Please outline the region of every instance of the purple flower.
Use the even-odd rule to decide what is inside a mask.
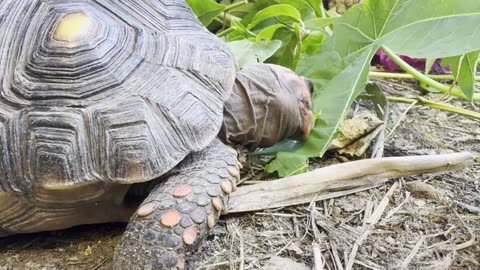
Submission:
[[[400,71],[400,67],[387,56],[383,51],[379,50],[376,54],[380,59],[380,63],[385,70],[393,72]],[[400,58],[416,69],[424,71],[425,69],[426,61],[425,59],[413,58],[406,56],[401,55]],[[437,59],[433,65],[431,69],[439,73],[449,73],[451,68],[447,67],[442,67],[440,64],[441,59]]]

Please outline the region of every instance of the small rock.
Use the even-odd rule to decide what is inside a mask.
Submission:
[[[296,262],[290,259],[276,256],[273,256],[262,269],[263,270],[282,270],[286,269],[305,270],[310,270],[310,268],[304,264]]]
[[[385,239],[385,240],[388,244],[392,246],[396,246],[397,243],[396,243],[395,239],[390,236],[386,238]]]
[[[80,253],[85,256],[90,256],[93,252],[93,248],[91,246],[87,246],[87,248],[83,251]]]
[[[80,261],[78,257],[74,256],[71,257],[67,260],[70,262],[76,262]]]
[[[304,252],[297,244],[292,242],[286,249],[294,252],[298,255],[300,255],[304,254]]]
[[[425,206],[426,204],[427,203],[423,200],[419,199],[414,199],[413,202],[416,206],[421,207]]]

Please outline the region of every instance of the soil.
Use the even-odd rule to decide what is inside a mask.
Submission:
[[[353,269],[480,269],[480,163],[464,170],[434,175],[424,175],[393,180],[380,187],[343,197],[320,202],[313,205],[302,205],[249,214],[224,216],[204,243],[198,256],[192,259],[193,269],[311,269],[316,260],[321,260],[325,269],[346,269],[347,260],[353,262]],[[125,224],[104,224],[77,227],[62,231],[13,236],[0,239],[0,270],[21,269],[111,269],[113,250],[120,240]],[[479,121],[454,114],[418,106],[411,108],[406,104],[391,103],[390,108],[391,113],[386,128],[386,135],[396,126],[391,136],[385,140],[385,156],[396,156],[455,152],[465,150],[480,156],[480,128]],[[416,85],[395,81],[377,81],[387,94],[393,96],[415,96],[423,94]],[[243,178],[251,182],[267,178],[261,166],[244,156]],[[389,198],[389,202],[379,221],[372,226],[366,226],[365,221],[376,208],[389,190],[392,194]],[[335,154],[329,154],[325,159],[311,161],[312,168],[348,159]],[[449,103],[456,106],[479,111],[472,104],[452,98]],[[429,96],[439,100],[445,96]]]

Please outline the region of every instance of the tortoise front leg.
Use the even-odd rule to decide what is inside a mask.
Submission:
[[[218,140],[214,140],[205,150],[190,155],[175,169],[169,177],[155,187],[133,216],[129,223],[120,245],[116,248],[114,260],[114,269],[183,269],[185,265],[185,254],[200,242],[217,221],[221,212],[226,210],[228,196],[236,187],[236,183],[239,177],[239,170],[235,152],[230,150]]]

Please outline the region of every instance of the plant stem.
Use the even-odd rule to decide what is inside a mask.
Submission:
[[[480,113],[472,111],[442,103],[436,102],[419,97],[415,98],[392,97],[391,96],[386,98],[392,102],[402,103],[406,103],[410,104],[417,103],[423,105],[427,107],[438,109],[455,113],[465,116],[477,119],[480,119]]]
[[[231,26],[230,27],[216,34],[218,37],[222,37],[227,35],[232,32],[236,29],[233,25],[232,27],[232,21],[241,21],[241,18],[235,16],[227,12],[229,11],[244,5],[248,4],[248,0],[244,0],[244,1],[239,2],[229,5],[225,8],[223,13],[215,18],[215,20],[223,25],[229,25]]]
[[[447,85],[438,82],[430,78],[414,68],[407,63],[403,60],[396,54],[386,46],[381,46],[381,49],[401,68],[413,76],[417,80],[426,84],[434,88],[443,93],[448,93],[454,96],[466,99],[468,99],[458,87],[451,87]],[[480,93],[475,93],[472,100],[480,100]]]
[[[226,29],[225,30],[220,32],[216,34],[218,38],[219,37],[223,37],[234,31],[235,31],[235,27],[233,26],[231,27],[230,27]]]
[[[230,25],[232,21],[237,21],[237,22],[241,21],[241,18],[235,16],[229,13],[224,12],[216,17],[220,17],[223,22]]]
[[[415,80],[415,78],[413,75],[406,73],[402,73],[384,72],[370,71],[369,74],[370,77],[381,78],[402,79],[410,79]],[[437,80],[453,80],[455,79],[453,75],[449,74],[445,74],[441,75],[425,75],[432,79]],[[475,79],[476,81],[480,81],[480,76],[476,76]]]
[[[245,1],[242,1],[235,3],[229,5],[225,7],[224,12],[229,12],[229,11],[242,6],[248,4],[248,0],[243,0]]]

